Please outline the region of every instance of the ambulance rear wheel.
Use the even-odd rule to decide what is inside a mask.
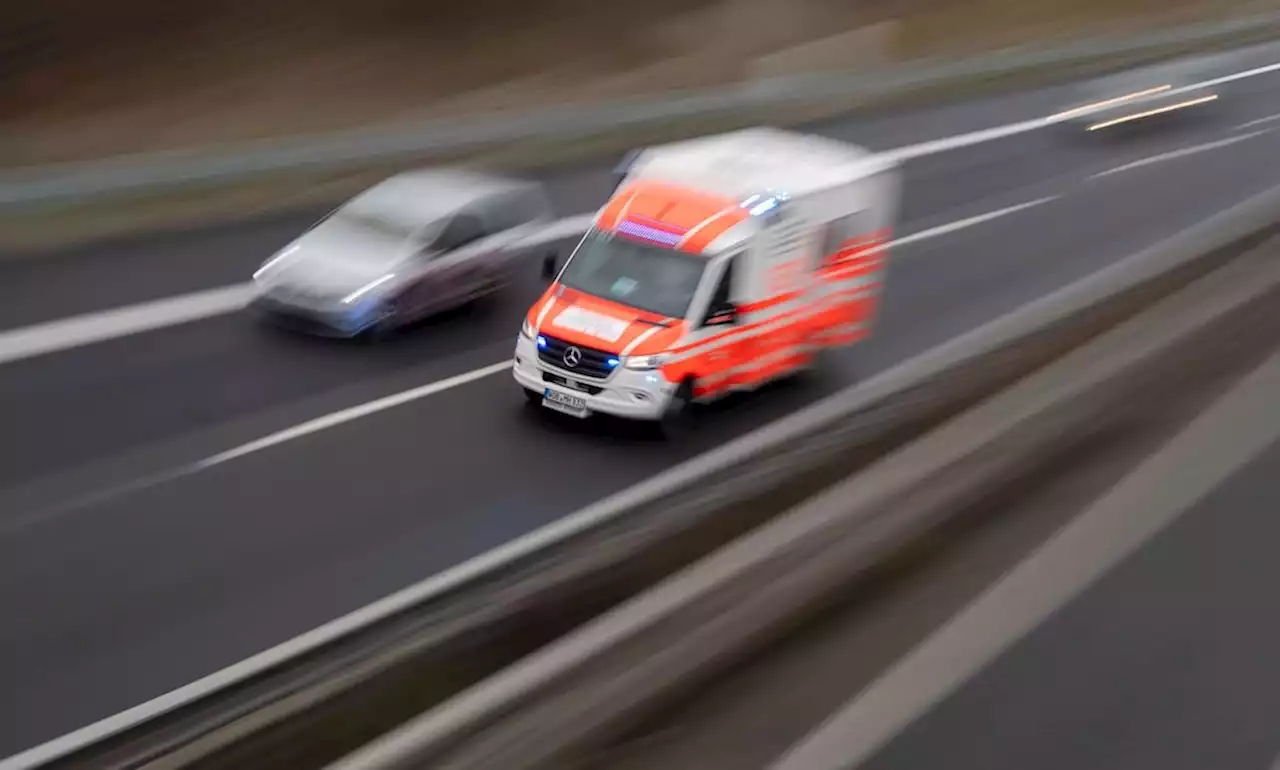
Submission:
[[[676,390],[672,395],[662,415],[657,422],[656,427],[660,436],[666,439],[674,439],[686,434],[692,428],[694,382],[690,379],[686,379]]]

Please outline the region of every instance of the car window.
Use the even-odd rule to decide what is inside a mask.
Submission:
[[[868,212],[862,211],[834,220],[828,224],[824,233],[821,254],[821,258],[824,262],[837,258],[843,248],[843,244],[852,239],[870,234],[870,218]]]
[[[450,221],[435,240],[433,244],[434,249],[440,251],[452,251],[467,245],[485,236],[485,229],[479,218],[469,214],[460,214]]]
[[[486,217],[496,233],[522,226],[534,221],[545,215],[547,209],[540,193],[535,187],[516,191],[494,199],[491,203]]]

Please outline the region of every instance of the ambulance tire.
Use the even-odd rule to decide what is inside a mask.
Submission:
[[[798,382],[820,382],[830,375],[832,368],[832,350],[826,346],[819,346],[813,353],[810,361],[799,373]]]
[[[693,411],[693,400],[694,380],[687,379],[677,387],[662,415],[656,422],[655,427],[660,438],[667,440],[677,439],[685,435],[692,429]]]
[[[528,407],[541,407],[544,398],[543,393],[534,391],[527,388],[521,387],[525,400],[525,405]]]

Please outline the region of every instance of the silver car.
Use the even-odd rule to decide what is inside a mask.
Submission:
[[[460,306],[502,288],[519,262],[531,256],[553,257],[548,246],[533,239],[551,220],[550,206],[539,184],[459,170],[424,170],[395,175],[344,204],[266,261],[253,276],[257,289],[251,306],[287,326],[326,336],[353,337],[366,333],[382,333],[407,323]]]

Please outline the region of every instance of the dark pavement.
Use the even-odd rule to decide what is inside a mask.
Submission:
[[[462,561],[1060,287],[1279,182],[1280,132],[1095,179],[1089,176],[1127,162],[1237,135],[1236,125],[1280,111],[1280,84],[1260,77],[1204,119],[1118,142],[1078,144],[1053,131],[1038,131],[908,162],[900,236],[1048,196],[1055,200],[999,219],[903,246],[893,253],[881,327],[873,340],[839,360],[823,383],[780,387],[714,408],[690,442],[673,448],[618,425],[535,419],[503,372],[204,471],[136,489],[128,485],[326,413],[508,359],[521,316],[541,285],[532,273],[490,308],[438,320],[381,346],[361,347],[282,335],[230,315],[9,364],[0,380],[0,617],[0,755],[10,753],[163,693]],[[120,242],[0,267],[0,326],[6,328],[243,281],[256,264],[310,220],[295,217]],[[1031,118],[1051,109],[1056,96],[1018,94],[853,123],[827,122],[822,130],[881,149]],[[607,165],[554,170],[545,175],[562,216],[591,210],[607,189]]]

